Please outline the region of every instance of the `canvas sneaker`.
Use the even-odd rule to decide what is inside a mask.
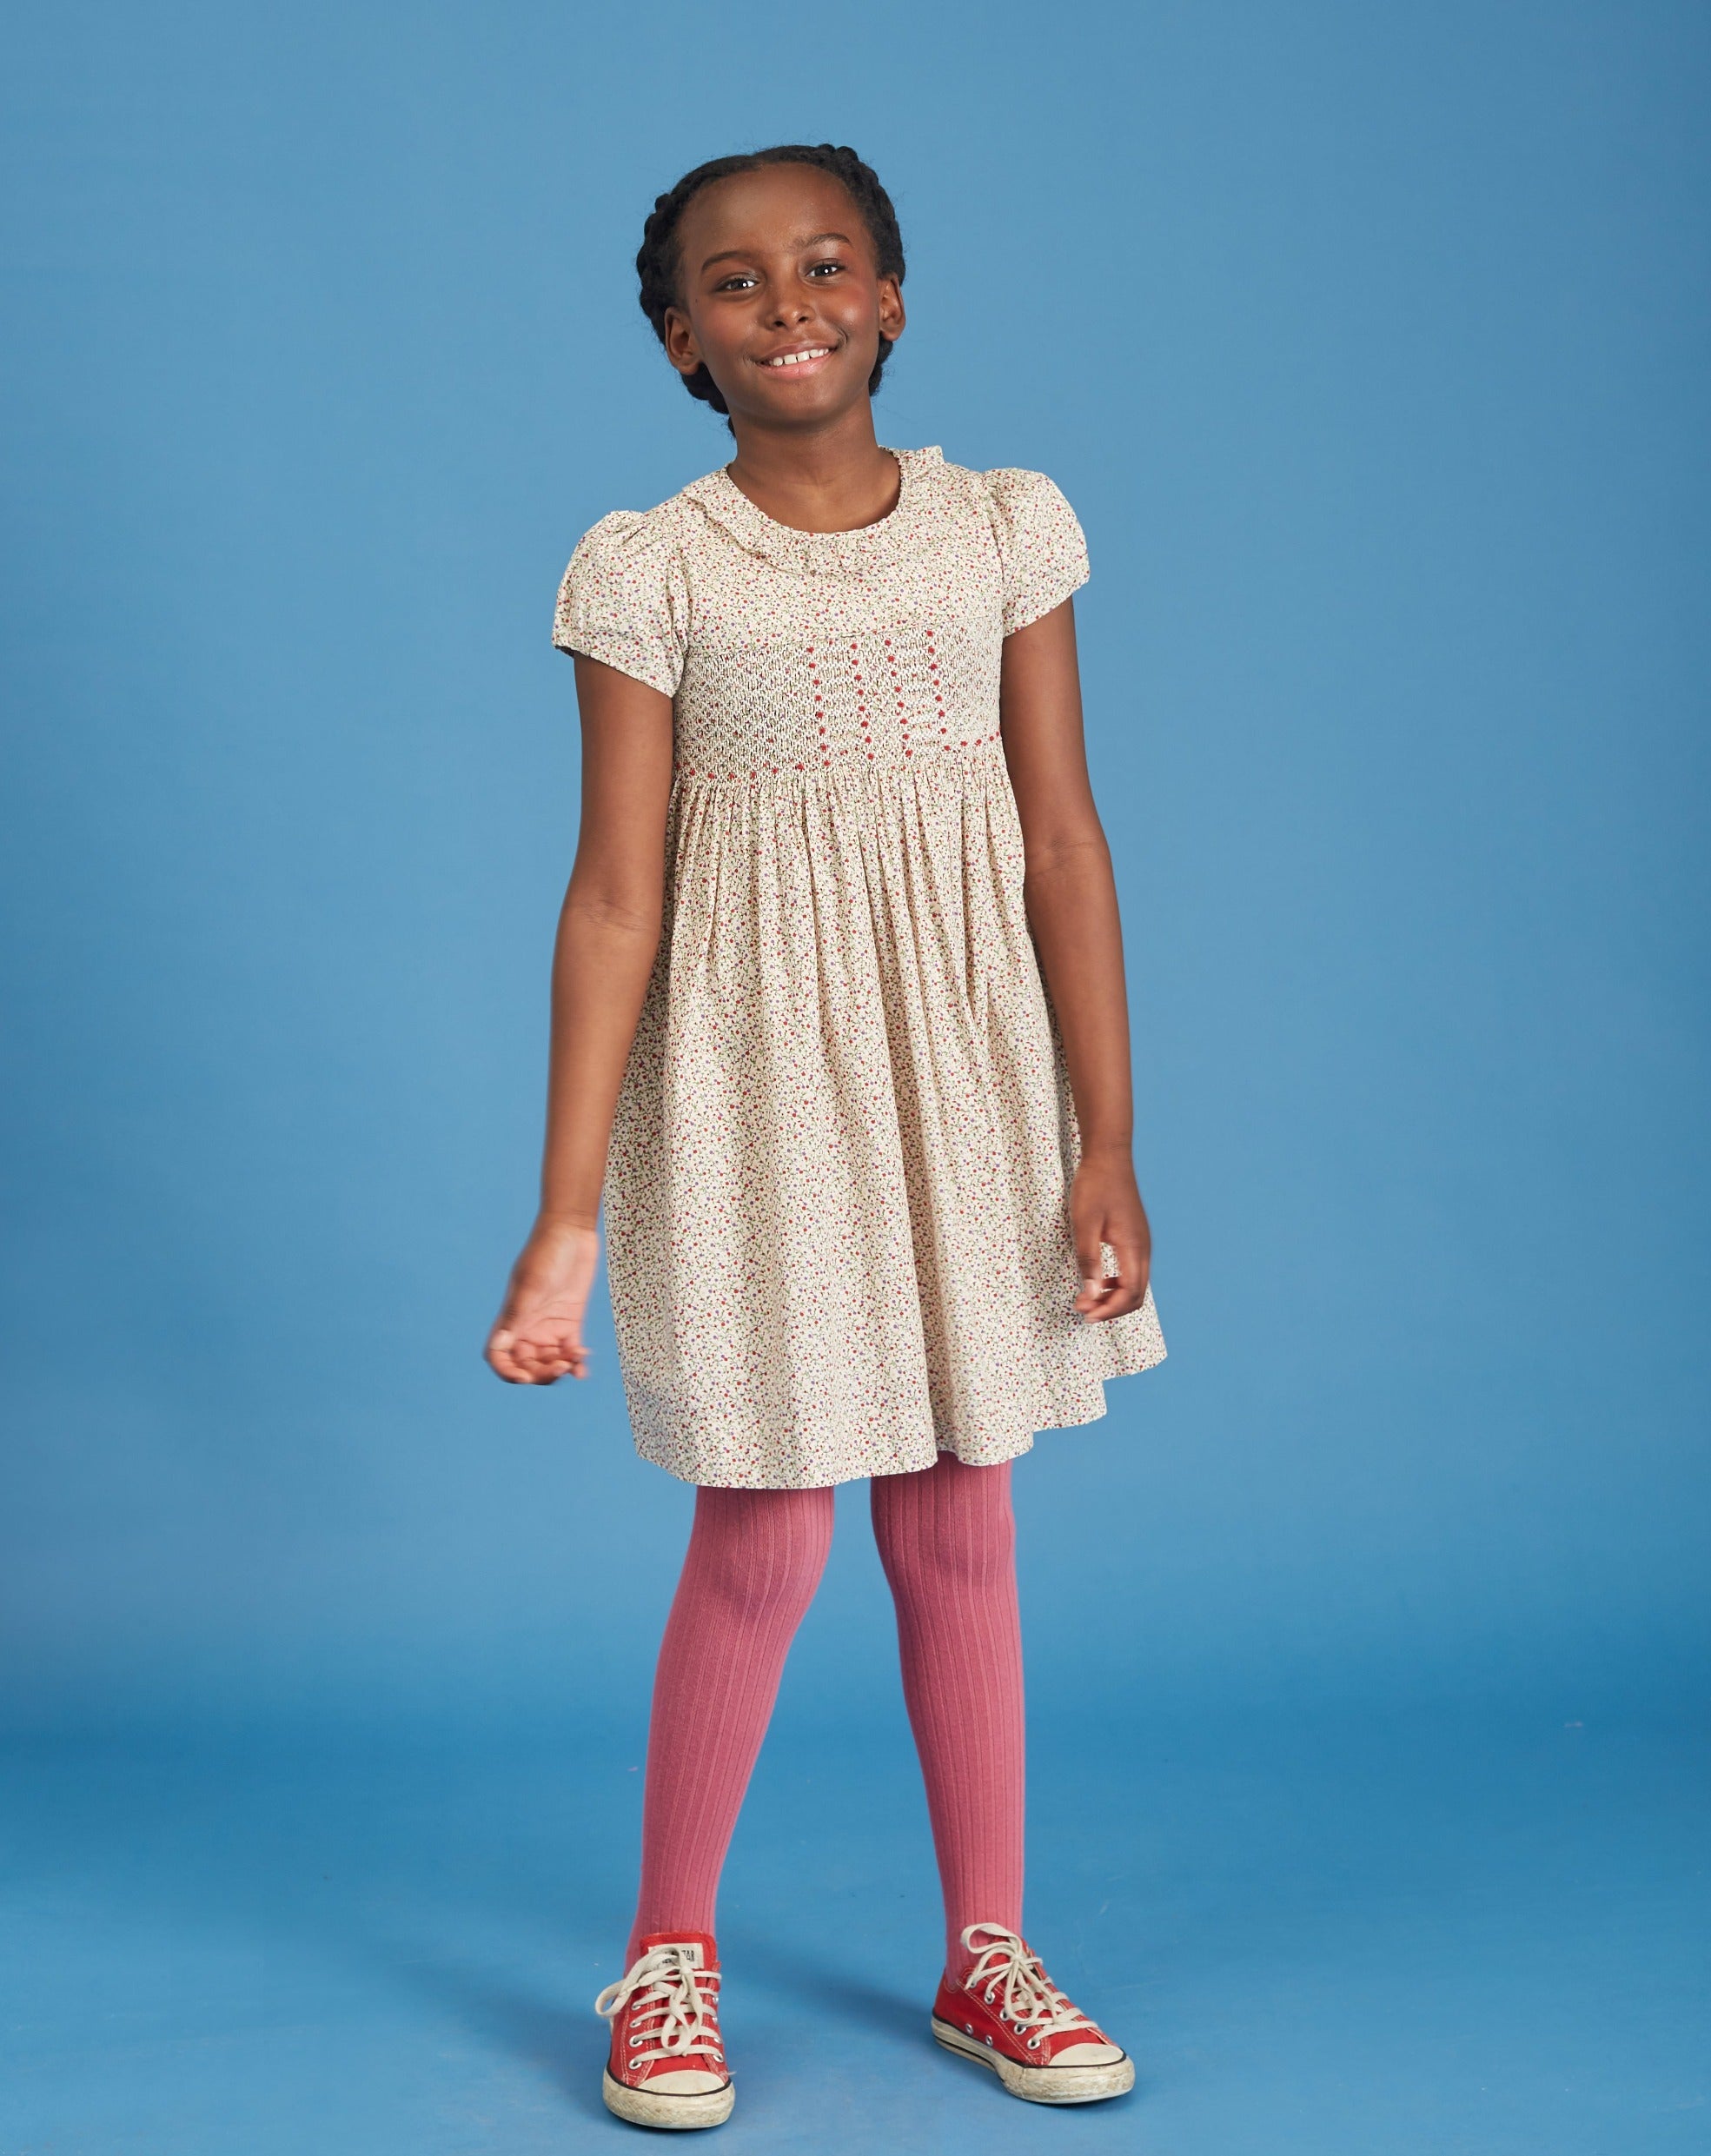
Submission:
[[[1095,2101],[1127,2093],[1135,2084],[1133,2061],[1052,1985],[1039,1960],[1018,1935],[996,1924],[977,1924],[962,1931],[962,1944],[976,1959],[962,1980],[942,1979],[932,2014],[932,2034],[944,2047],[991,2068],[1009,2093],[1029,2101],[1058,2105]]]
[[[611,2022],[611,2046],[601,2090],[608,2110],[629,2122],[656,2128],[694,2129],[719,2126],[732,2113],[735,2097],[718,2024],[720,1975],[715,1943],[711,1935],[687,1933],[649,1934],[640,1939],[639,1956],[622,1978],[599,1993],[594,2010]]]

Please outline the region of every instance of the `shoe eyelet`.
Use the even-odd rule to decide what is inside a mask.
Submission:
[[[1026,2040],[1026,2047],[1031,2049],[1038,2049],[1039,2046],[1039,2039],[1036,2037]]]
[[[628,2040],[631,2048],[636,2048],[640,2047],[644,2040],[640,2035],[632,2035]]]
[[[994,1990],[990,1987],[985,1991],[983,1995],[985,2002],[990,2005],[994,2002]]]
[[[994,2041],[993,2038],[989,2035],[985,2038],[985,2042],[988,2047],[992,2047]]]

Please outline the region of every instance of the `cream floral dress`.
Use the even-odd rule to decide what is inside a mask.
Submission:
[[[899,452],[900,500],[879,523],[843,534],[806,534],[773,521],[719,469],[652,510],[607,514],[579,543],[560,590],[554,638],[673,698],[676,768],[667,833],[667,925],[620,1094],[605,1191],[608,1273],[626,1394],[640,1454],[691,1483],[797,1489],[929,1467],[941,1449],[980,1465],[1025,1452],[1038,1430],[1093,1421],[1105,1411],[1103,1380],[1157,1364],[1165,1353],[1153,1304],[1103,1323],[1079,1317],[1066,1195],[1079,1144],[1063,1058],[1023,906],[1023,841],[998,732],[1001,640],[1063,601],[1089,574],[1081,527],[1058,488],[1038,472],[960,468],[934,448]]]

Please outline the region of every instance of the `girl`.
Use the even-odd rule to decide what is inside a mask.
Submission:
[[[536,1385],[587,1374],[582,1330],[603,1192],[620,1362],[640,1452],[698,1489],[693,1532],[658,1662],[645,1781],[641,1888],[624,1975],[595,2002],[613,2025],[603,2094],[619,2116],[650,2126],[711,2126],[731,2114],[734,2086],[718,2026],[717,1881],[791,1642],[822,1573],[838,1482],[869,1476],[874,1534],[897,1608],[905,1697],[925,1775],[947,1927],[932,2033],[1031,2101],[1080,2103],[1130,2089],[1131,2060],[1056,1988],[1021,1935],[1024,1726],[1009,1466],[1038,1431],[1101,1416],[1104,1378],[1151,1367],[1164,1352],[1148,1287],[1150,1233],[1131,1166],[1128,1027],[1114,879],[1085,773],[1071,594],[1089,573],[1080,526],[1051,480],[1024,469],[978,472],[877,442],[870,401],[904,324],[904,256],[893,208],[873,172],[846,147],[787,145],[702,164],[658,200],[638,258],[643,307],[686,388],[727,417],[736,455],[655,509],[607,514],[578,544],[559,593],[554,643],[574,655],[584,745],[580,838],[558,932],[542,1203],[486,1351],[501,1378]]]

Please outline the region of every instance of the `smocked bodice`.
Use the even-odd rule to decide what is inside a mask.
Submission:
[[[952,766],[998,740],[1000,652],[1005,635],[1060,602],[1087,575],[1084,543],[1072,511],[1049,478],[1025,471],[978,473],[946,464],[937,448],[895,452],[902,471],[899,501],[887,517],[852,533],[799,532],[766,515],[721,468],[649,513],[616,512],[592,528],[577,550],[560,588],[554,641],[609,663],[673,696],[677,773],[683,782],[743,785],[770,779]]]

